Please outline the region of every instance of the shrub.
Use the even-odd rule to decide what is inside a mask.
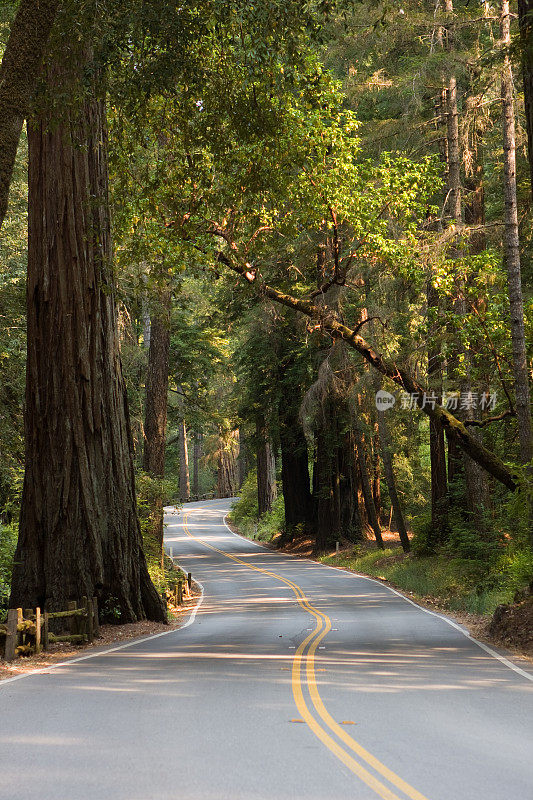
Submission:
[[[0,523],[0,607],[2,610],[7,609],[9,599],[13,559],[17,541],[18,526],[16,522],[5,524]]]
[[[258,517],[257,482],[256,470],[252,470],[246,477],[240,492],[239,497],[228,516],[230,521],[238,527],[240,532],[247,537],[267,541],[271,540],[275,534],[282,531],[284,527],[284,505],[282,493],[278,484],[278,495],[270,512],[265,513],[262,517]]]

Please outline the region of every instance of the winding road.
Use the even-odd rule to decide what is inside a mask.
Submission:
[[[168,508],[166,542],[183,568],[204,585],[202,603],[181,629],[84,656],[68,664],[0,683],[0,800],[283,800],[291,798],[322,800],[533,800],[533,669],[475,641],[451,621],[423,609],[378,582],[308,561],[273,552],[233,534],[223,522],[230,500],[187,504],[180,515]]]

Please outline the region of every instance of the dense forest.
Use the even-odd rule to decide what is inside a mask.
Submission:
[[[202,497],[241,497],[231,516],[240,531],[287,547],[307,540],[318,557],[329,557],[339,541],[345,562],[458,608],[490,615],[502,603],[522,602],[533,584],[533,446],[530,395],[533,161],[533,2],[431,0],[327,2],[197,0],[184,6],[163,0],[4,1],[0,13],[0,362],[0,606],[61,609],[66,602],[96,595],[115,621],[164,620],[163,507]]]

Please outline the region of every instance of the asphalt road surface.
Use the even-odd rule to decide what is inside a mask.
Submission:
[[[533,675],[530,667],[481,646],[440,616],[428,613],[377,582],[263,549],[231,533],[223,521],[229,500],[187,504],[182,514],[167,514],[166,545],[204,587],[203,602],[185,628],[97,654],[39,674],[0,683],[0,799],[5,800],[279,800],[298,798],[309,800],[533,800]]]

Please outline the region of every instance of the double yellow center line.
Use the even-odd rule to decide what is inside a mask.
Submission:
[[[315,672],[315,655],[318,647],[332,627],[330,618],[310,604],[301,588],[295,583],[286,578],[271,571],[258,567],[222,550],[192,534],[187,525],[187,514],[182,525],[186,534],[206,547],[247,568],[268,576],[289,586],[294,593],[298,604],[315,618],[315,628],[300,644],[294,656],[292,670],[292,690],[296,705],[305,722],[321,742],[353,773],[384,800],[427,800],[427,798],[411,786],[381,762],[347,733],[331,716],[325,707],[318,689]],[[403,795],[399,796],[367,769],[363,764],[371,768]],[[303,692],[302,677],[307,686],[315,714],[308,707]],[[342,746],[330,734],[335,734],[342,743]],[[351,753],[355,754],[360,760],[355,759]]]

